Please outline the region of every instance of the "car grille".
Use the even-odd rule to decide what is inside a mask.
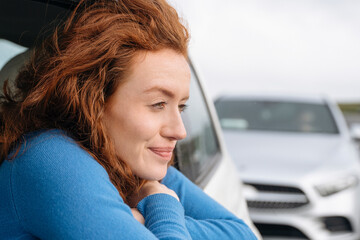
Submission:
[[[301,189],[293,187],[285,186],[267,185],[251,183],[245,182],[245,196],[247,200],[248,207],[252,209],[292,209],[301,207],[309,204],[309,201],[305,194]]]
[[[309,238],[302,232],[298,229],[291,226],[285,225],[270,224],[254,223],[257,228],[260,232],[263,237],[274,237],[284,239],[301,239],[308,240]]]
[[[353,230],[352,226],[350,222],[347,218],[338,216],[331,216],[327,217],[323,217],[321,220],[323,221],[325,228],[331,232],[335,233],[336,232],[352,232]]]

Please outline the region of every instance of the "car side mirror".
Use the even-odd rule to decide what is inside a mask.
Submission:
[[[360,141],[360,123],[354,123],[350,125],[350,134],[353,139]]]

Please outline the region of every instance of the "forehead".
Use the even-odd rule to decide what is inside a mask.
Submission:
[[[122,85],[125,89],[139,92],[148,93],[154,92],[159,88],[168,89],[171,91],[179,92],[181,94],[189,91],[190,79],[190,69],[185,57],[181,54],[171,49],[165,49],[154,52],[141,52],[135,56],[128,75],[125,80],[124,84]]]

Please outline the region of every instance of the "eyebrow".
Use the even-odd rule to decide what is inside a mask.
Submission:
[[[151,88],[150,88],[144,91],[145,93],[156,92],[160,92],[165,95],[171,98],[174,98],[175,96],[176,95],[172,92],[162,87],[156,86]],[[189,98],[189,96],[187,96],[182,99],[183,100],[188,100]]]

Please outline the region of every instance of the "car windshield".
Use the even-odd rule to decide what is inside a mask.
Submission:
[[[319,103],[309,103],[284,101],[240,100],[222,100],[216,102],[216,107],[220,120],[221,126],[225,129],[252,130],[269,131],[301,132],[306,133],[318,133],[337,134],[338,130],[331,113],[327,105]]]

